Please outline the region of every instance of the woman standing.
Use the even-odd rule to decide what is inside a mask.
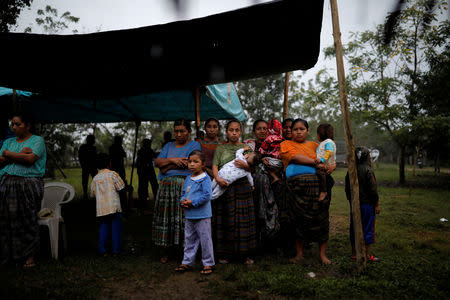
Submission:
[[[205,123],[205,129],[206,135],[202,141],[201,140],[201,145],[202,151],[205,155],[206,158],[205,163],[206,168],[205,170],[211,178],[214,176],[212,170],[212,164],[215,152],[220,143],[219,141],[218,134],[220,129],[220,125],[218,120],[214,118],[209,118]]]
[[[292,140],[285,141],[281,143],[281,156],[285,168],[287,181],[287,196],[293,223],[295,227],[296,235],[296,247],[297,255],[290,261],[297,262],[303,259],[303,247],[304,241],[311,241],[319,243],[320,251],[320,258],[323,264],[330,264],[331,262],[326,255],[326,248],[329,235],[329,209],[331,197],[331,188],[334,183],[333,179],[329,175],[330,183],[328,186],[328,196],[323,200],[319,202],[319,183],[318,178],[315,173],[316,163],[316,150],[319,145],[315,142],[305,140],[309,132],[309,127],[307,121],[302,119],[296,119],[292,124]],[[329,172],[334,170],[336,166],[334,165]]]
[[[258,151],[262,143],[266,138],[268,135],[268,129],[267,131],[268,124],[265,120],[259,119],[253,123],[253,133],[255,137],[255,138],[245,140],[244,143],[249,145],[254,151]]]
[[[233,258],[244,259],[246,264],[251,264],[255,262],[249,257],[256,246],[256,231],[255,216],[251,185],[246,177],[239,179],[232,184],[228,185],[227,181],[218,176],[218,170],[227,163],[234,159],[236,151],[246,146],[239,141],[242,132],[241,123],[237,120],[230,120],[226,126],[226,132],[227,142],[217,148],[213,162],[213,169],[214,177],[220,186],[227,188],[223,195],[214,202],[214,220],[215,228],[214,233],[216,242],[215,249],[220,263],[228,263]],[[244,162],[240,162],[244,169],[249,167]]]
[[[291,118],[286,118],[288,119],[283,120],[282,125],[283,130],[282,131],[282,135],[285,140],[291,140],[292,138],[292,129],[291,131],[292,122],[295,121]]]
[[[44,176],[46,163],[46,146],[42,137],[34,135],[30,132],[31,122],[25,115],[15,115],[12,120],[12,128],[16,136],[5,141],[0,150],[0,162],[1,168],[0,175],[0,262],[3,266],[9,260],[25,260],[24,268],[31,268],[36,266],[35,259],[35,253],[39,246],[39,227],[37,214],[40,208],[43,195],[44,185],[42,177]]]
[[[190,135],[191,131],[190,122],[183,119],[180,119],[174,122],[174,131],[175,141],[168,143],[164,146],[155,162],[155,166],[160,169],[159,177],[160,183],[156,199],[155,204],[152,228],[152,239],[156,245],[165,248],[165,253],[161,258],[161,263],[167,263],[169,256],[169,252],[173,251],[176,246],[181,247],[183,243],[184,239],[183,235],[184,231],[184,218],[182,209],[179,205],[179,201],[186,176],[192,174],[187,168],[187,158],[190,152],[194,150],[201,150],[200,143],[190,140]]]

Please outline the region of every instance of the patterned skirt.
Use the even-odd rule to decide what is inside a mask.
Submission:
[[[38,218],[37,214],[41,206],[41,201],[43,197],[44,185],[42,178],[33,178],[5,175],[0,178],[0,257],[1,261],[8,259],[18,260],[25,259],[38,249],[40,236],[39,231]]]
[[[255,189],[253,193],[254,197],[254,202],[258,227],[263,238],[270,238],[274,237],[280,228],[279,217],[279,211],[274,192],[273,188],[270,182],[270,178],[267,172],[261,169],[253,174],[254,182]]]
[[[319,201],[319,184],[318,177],[315,175],[304,174],[291,177],[292,178],[287,179],[287,203],[291,216],[291,221],[295,229],[297,236],[300,240],[318,242],[320,243],[328,241],[329,235],[329,209],[331,196],[331,192],[323,201]]]
[[[155,203],[152,227],[152,240],[157,246],[168,247],[177,245],[182,246],[184,242],[184,214],[179,204],[185,178],[184,176],[172,176],[162,179],[160,182],[158,192]]]
[[[213,235],[215,242],[215,250],[219,258],[224,258],[228,259],[233,256],[243,258],[251,254],[257,245],[255,214],[251,187],[246,177],[239,179],[229,186],[222,196],[213,202]]]

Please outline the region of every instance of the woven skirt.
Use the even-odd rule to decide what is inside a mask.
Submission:
[[[37,214],[40,209],[43,196],[44,186],[42,178],[33,178],[5,175],[0,178],[0,257],[1,261],[8,259],[18,260],[25,259],[38,249],[39,245],[39,231],[38,218]]]
[[[329,235],[329,218],[330,194],[323,201],[319,201],[319,184],[318,177],[315,175],[304,174],[291,177],[292,178],[287,179],[287,203],[291,216],[291,221],[295,229],[297,236],[300,240],[318,242],[320,243],[328,241]]]
[[[219,258],[226,258],[237,257],[244,258],[249,255],[256,248],[257,244],[255,213],[251,187],[246,177],[239,179],[229,186],[223,195],[213,202],[213,235],[215,242],[215,251]]]
[[[179,204],[185,178],[184,176],[173,176],[162,179],[160,182],[155,204],[152,227],[152,241],[158,246],[166,247],[177,246],[182,246],[184,243],[184,214]]]

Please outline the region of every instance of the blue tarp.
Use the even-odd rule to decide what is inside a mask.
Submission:
[[[154,93],[125,97],[111,98],[71,98],[48,96],[18,90],[15,95],[22,109],[33,116],[36,121],[47,123],[96,123],[138,121],[169,121],[181,118],[195,121],[195,99],[194,92],[186,90]],[[219,119],[228,119],[235,118],[241,121],[246,119],[233,83],[226,83],[207,86],[200,90],[200,119],[205,120],[211,117]],[[0,87],[0,96],[12,96],[13,89]]]

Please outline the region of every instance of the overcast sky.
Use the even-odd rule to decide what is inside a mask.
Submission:
[[[50,5],[58,10],[59,15],[67,10],[74,16],[80,18],[77,28],[80,33],[125,29],[167,23],[183,19],[191,19],[236,9],[267,1],[243,0],[180,0],[184,4],[183,14],[178,14],[173,5],[173,1],[165,0],[91,0],[87,1],[75,0],[33,0],[31,8],[23,11],[18,21],[18,27],[12,31],[23,32],[24,28],[33,24],[37,9],[43,9],[46,5]],[[393,9],[397,0],[338,0],[342,38],[343,43],[348,42],[349,31],[360,31],[370,29],[374,29],[377,24],[383,23],[387,13]],[[329,1],[325,0],[324,12],[321,39],[321,47],[326,47],[333,44],[330,6]],[[317,65],[306,73],[305,79],[312,78],[316,72],[325,66],[334,69],[335,61],[324,61],[323,53],[321,53]]]

